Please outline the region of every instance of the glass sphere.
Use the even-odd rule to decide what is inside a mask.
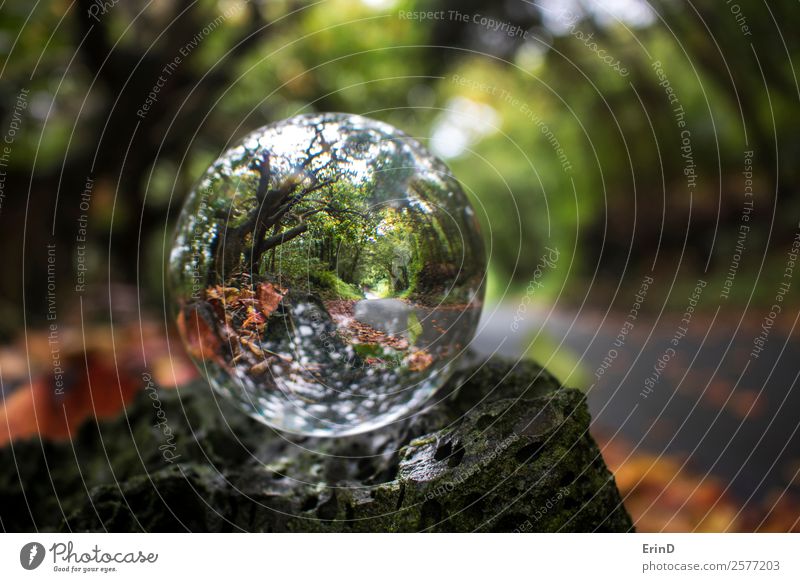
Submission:
[[[354,114],[304,114],[255,130],[216,160],[200,179],[180,214],[169,262],[169,276],[177,322],[186,349],[211,386],[255,418],[277,429],[305,435],[332,436],[369,431],[412,413],[444,384],[475,331],[482,306],[487,258],[474,211],[450,170],[416,141],[390,125]]]

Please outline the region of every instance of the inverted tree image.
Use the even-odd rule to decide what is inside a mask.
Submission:
[[[327,114],[302,116],[258,130],[222,156],[203,177],[180,218],[170,266],[178,306],[178,325],[195,358],[225,394],[234,394],[256,417],[292,430],[348,431],[368,420],[400,415],[424,401],[448,376],[451,361],[462,351],[474,331],[482,300],[485,255],[473,209],[448,169],[415,141],[387,125],[357,116]]]

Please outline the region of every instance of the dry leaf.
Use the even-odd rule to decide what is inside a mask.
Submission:
[[[221,345],[218,336],[205,320],[195,308],[189,308],[189,313],[187,317],[185,309],[180,312],[177,319],[177,326],[187,345],[187,350],[194,358],[202,360],[207,359],[214,359],[217,355]]]

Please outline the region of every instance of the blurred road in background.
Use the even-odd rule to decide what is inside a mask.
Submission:
[[[472,347],[481,354],[499,353],[511,357],[530,355],[568,384],[586,390],[594,431],[640,530],[702,530],[797,529],[800,516],[800,433],[798,429],[800,341],[790,331],[797,313],[783,315],[784,326],[774,325],[757,359],[750,354],[762,329],[757,308],[746,320],[711,313],[695,314],[685,334],[673,342],[683,314],[667,313],[658,318],[640,315],[628,333],[621,336],[627,313],[528,309],[520,320],[516,305],[503,304],[487,308]],[[517,331],[513,333],[515,316],[519,319]]]

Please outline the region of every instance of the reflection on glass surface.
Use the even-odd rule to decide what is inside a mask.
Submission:
[[[475,330],[482,305],[486,258],[474,211],[450,171],[418,143],[391,126],[359,116],[342,114],[301,115],[257,130],[222,155],[206,172],[189,198],[180,216],[169,268],[178,325],[189,353],[217,391],[235,400],[247,413],[276,428],[301,434],[332,435],[360,432],[378,427],[411,412],[441,387]]]

